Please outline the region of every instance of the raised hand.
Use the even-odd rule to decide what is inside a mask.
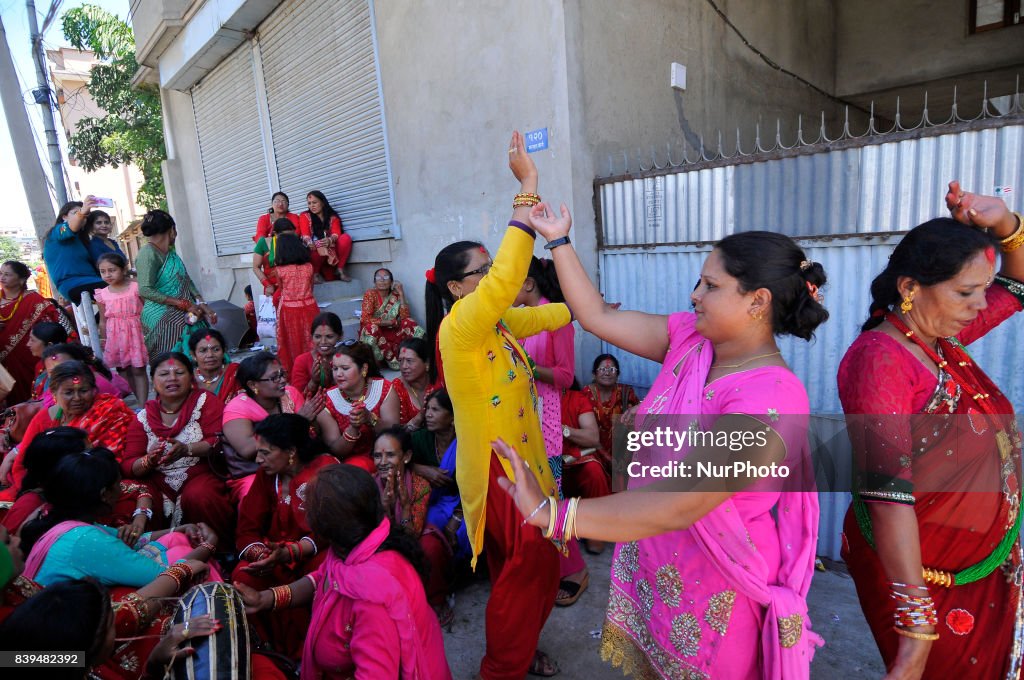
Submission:
[[[1004,201],[1000,198],[972,193],[963,191],[958,181],[954,180],[948,184],[948,191],[945,197],[946,206],[950,211],[953,218],[962,223],[984,229],[992,229],[996,237],[1005,238],[1011,235],[1016,229],[1018,225],[1015,217],[1008,209]]]
[[[560,207],[560,216],[555,215],[552,207],[544,201],[532,207],[529,215],[530,221],[534,229],[548,241],[567,236],[571,231],[572,219],[568,209],[563,203]]]
[[[537,174],[537,169],[533,160],[527,152],[524,138],[518,130],[513,132],[508,148],[509,166],[515,177],[521,183],[528,181],[536,181]]]

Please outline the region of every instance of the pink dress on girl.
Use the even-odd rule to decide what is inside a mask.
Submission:
[[[98,289],[94,294],[96,300],[103,303],[106,329],[106,343],[103,350],[105,363],[109,366],[120,368],[133,367],[147,367],[148,357],[141,321],[143,302],[139,294],[137,282],[131,281],[123,292],[115,293],[108,288]]]
[[[769,366],[742,371],[705,383],[714,357],[713,346],[695,330],[695,314],[678,312],[667,319],[670,344],[659,376],[638,409],[637,429],[650,430],[660,425],[684,432],[692,423],[709,432],[721,414],[748,414],[773,429],[785,441],[790,475],[783,484],[760,481],[736,493],[687,529],[618,545],[613,559],[610,594],[601,646],[602,657],[641,677],[722,679],[807,680],[815,647],[823,642],[810,628],[806,600],[813,573],[818,523],[818,502],[808,462],[808,399],[801,381],[785,367]],[[637,453],[644,463],[659,464],[682,459],[686,452],[663,454],[655,450]],[[634,478],[631,487],[644,485]]]

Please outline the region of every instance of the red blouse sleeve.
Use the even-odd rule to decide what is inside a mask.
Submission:
[[[964,345],[968,345],[981,338],[1015,313],[1021,311],[1022,307],[1020,300],[1001,285],[997,283],[987,289],[986,297],[987,307],[979,313],[976,319],[957,336],[958,340]]]
[[[258,471],[255,476],[252,486],[240,503],[236,537],[236,549],[240,552],[250,544],[264,542],[273,510],[270,501],[271,496],[274,495],[269,478],[264,472]]]
[[[340,237],[343,232],[343,228],[340,218],[336,215],[331,218],[330,222],[330,226],[329,233]]]
[[[929,393],[927,382],[931,379],[931,391],[935,389],[936,379],[905,349],[894,339],[882,332],[865,332],[857,339],[841,362],[838,377],[839,393],[854,454],[855,464],[862,477],[858,488],[865,501],[899,502],[912,504],[912,441],[911,416],[923,409],[922,393]]]
[[[121,455],[122,473],[127,477],[134,477],[131,473],[131,466],[129,462],[147,454],[148,438],[141,424],[136,418],[132,418],[128,426],[125,439],[125,443],[122,456]]]
[[[311,238],[312,236],[310,216],[308,212],[304,212],[299,215],[298,222],[298,226],[297,230],[300,237]]]
[[[268,236],[271,230],[269,215],[265,213],[258,218],[255,235],[252,240],[255,242],[262,238]]]

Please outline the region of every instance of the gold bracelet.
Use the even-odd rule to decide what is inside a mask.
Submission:
[[[949,572],[937,569],[927,567],[923,567],[922,572],[923,578],[927,584],[932,584],[944,587],[953,587],[955,580],[953,574]]]
[[[545,538],[550,539],[554,534],[558,511],[558,502],[557,497],[549,496],[548,499],[550,511],[548,525],[543,535]]]
[[[1011,235],[1005,238],[1000,241],[1001,250],[1005,253],[1011,252],[1024,245],[1024,217],[1019,213],[1014,212],[1013,215],[1018,219],[1018,227]]]
[[[940,636],[937,632],[933,633],[920,633],[908,630],[897,626],[893,626],[893,630],[898,634],[912,639],[926,641],[933,641],[938,640]]]

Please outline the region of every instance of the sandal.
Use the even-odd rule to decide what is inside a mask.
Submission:
[[[561,580],[559,588],[569,594],[567,597],[557,598],[555,602],[557,606],[567,607],[575,603],[589,586],[589,572],[587,572],[579,583],[565,579]]]
[[[529,668],[527,672],[531,675],[542,677],[551,677],[558,674],[561,670],[557,664],[555,664],[547,654],[539,650],[537,650]]]

